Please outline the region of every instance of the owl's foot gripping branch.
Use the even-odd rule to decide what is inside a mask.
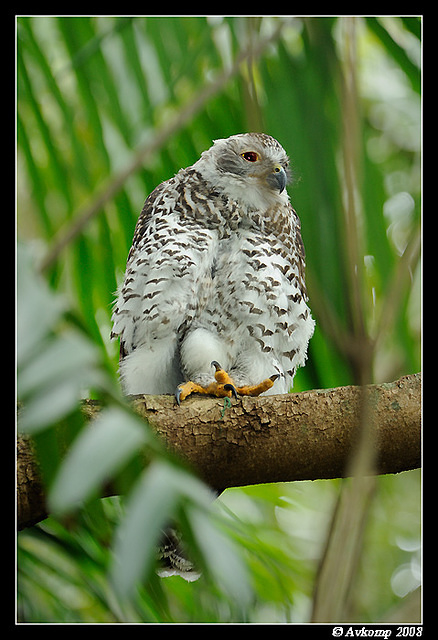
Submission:
[[[236,386],[233,380],[216,360],[211,363],[215,368],[214,381],[205,387],[191,381],[188,381],[178,386],[175,393],[175,397],[178,405],[187,397],[193,393],[197,393],[219,397],[234,397],[237,399],[238,395],[253,396],[257,396],[271,388],[276,380],[279,376],[275,374],[256,385]]]

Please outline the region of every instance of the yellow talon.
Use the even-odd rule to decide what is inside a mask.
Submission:
[[[271,388],[278,377],[276,374],[256,385],[248,385],[240,387],[236,387],[235,383],[229,375],[221,366],[217,361],[211,361],[216,370],[214,376],[216,380],[205,387],[191,381],[180,384],[177,388],[175,394],[176,401],[180,406],[180,402],[193,393],[197,393],[219,397],[230,397],[234,396],[237,400],[237,395],[256,396]]]

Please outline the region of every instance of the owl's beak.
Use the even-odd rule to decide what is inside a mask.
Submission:
[[[273,188],[278,189],[280,194],[284,190],[287,182],[287,177],[286,173],[284,169],[281,165],[276,165],[273,170],[272,174],[270,174],[268,178],[268,182]]]

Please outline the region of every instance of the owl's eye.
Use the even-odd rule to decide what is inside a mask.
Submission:
[[[242,157],[249,162],[254,162],[258,161],[259,157],[257,153],[252,151],[248,151],[250,152],[245,152],[241,154]]]

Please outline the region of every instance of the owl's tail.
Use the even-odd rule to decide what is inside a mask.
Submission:
[[[163,533],[158,550],[159,562],[160,566],[157,567],[157,574],[163,578],[178,575],[190,582],[197,580],[201,574],[195,567],[193,563],[186,557],[181,537],[175,529],[171,528],[167,528]]]

